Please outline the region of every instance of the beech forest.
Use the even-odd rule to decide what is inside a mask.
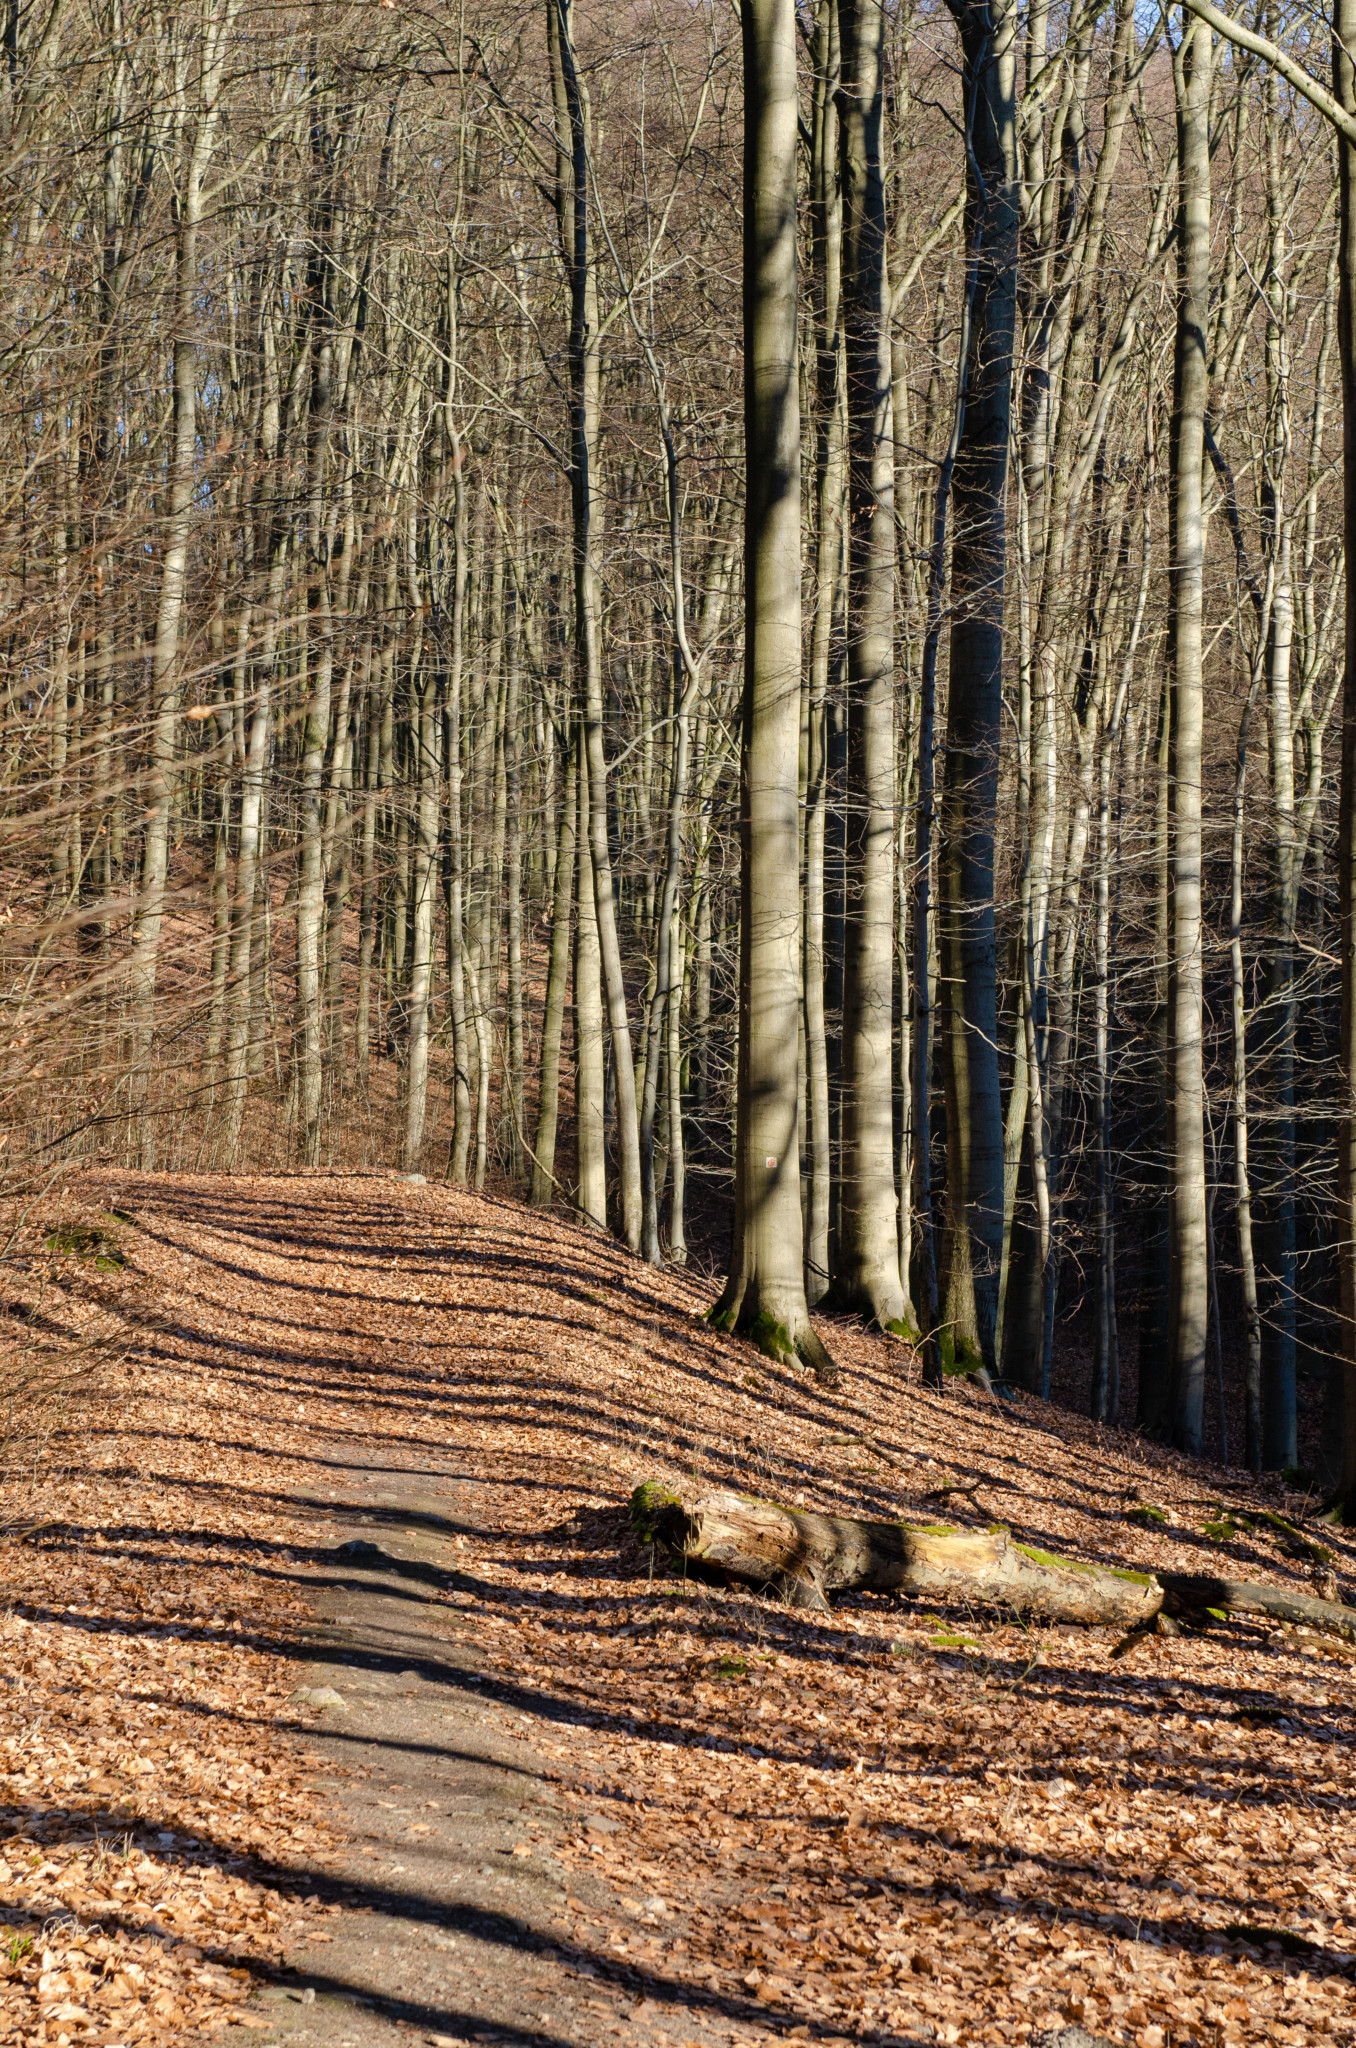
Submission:
[[[1346,547],[1356,544],[1355,11],[1034,0],[742,0],[742,9],[561,0],[256,6],[233,0],[8,0],[0,84],[0,659],[3,693],[0,1173],[18,1201],[75,1165],[165,1174],[392,1170],[528,1203],[724,1283],[712,1319],[829,1388],[845,1317],[888,1335],[939,1391],[963,1377],[1000,1402],[1032,1396],[1339,1500],[1356,1488],[1356,711]]]

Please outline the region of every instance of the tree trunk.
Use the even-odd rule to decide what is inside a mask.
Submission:
[[[813,1307],[829,1287],[832,1162],[829,1067],[825,1009],[825,861],[828,794],[827,701],[842,543],[843,462],[840,395],[841,211],[838,164],[836,97],[840,75],[838,0],[819,0],[814,43],[813,160],[811,170],[810,231],[816,353],[816,478],[815,587],[807,703],[803,961],[808,1165],[805,1260],[807,1300]]]
[[[1007,1530],[957,1530],[943,1526],[871,1521],[801,1512],[722,1489],[687,1498],[654,1481],[641,1483],[630,1497],[631,1526],[642,1543],[661,1545],[680,1565],[771,1590],[792,1605],[826,1611],[830,1592],[865,1590],[900,1593],[917,1600],[996,1606],[1041,1621],[1145,1630],[1161,1610],[1200,1615],[1214,1609],[1261,1615],[1356,1641],[1356,1609],[1266,1583],[1180,1573],[1153,1574],[1068,1560],[1014,1541]]]
[[[1017,270],[1015,166],[1015,12],[949,0],[962,44],[967,155],[967,229],[978,259],[970,333],[965,420],[955,466],[952,625],[939,887],[947,1111],[948,1174],[942,1352],[959,1367],[993,1367],[1003,1228],[1003,1132],[998,1061],[997,968],[994,909],[994,841],[1001,728],[1007,477]]]
[[[1340,189],[1338,323],[1343,413],[1343,520],[1345,584],[1345,637],[1337,859],[1340,914],[1341,1001],[1339,1076],[1337,1259],[1340,1273],[1341,1351],[1343,1366],[1343,1443],[1342,1488],[1345,1521],[1356,1525],[1356,143],[1343,134],[1338,141]],[[1356,114],[1356,0],[1334,0],[1334,78],[1338,101],[1349,115]]]
[[[743,271],[746,459],[745,556],[746,625],[740,792],[741,922],[734,1233],[729,1278],[712,1318],[722,1327],[746,1331],[772,1357],[798,1356],[824,1373],[832,1364],[810,1324],[804,1284],[798,1118],[800,923],[798,849],[801,632],[800,491],[800,416],[798,379],[796,162],[798,127],[795,0],[742,0],[745,104]]]
[[[843,81],[840,91],[840,155],[844,224],[843,295],[849,459],[848,594],[848,855],[845,942],[840,1193],[832,1291],[836,1305],[863,1314],[875,1327],[905,1333],[905,1300],[900,1278],[893,1122],[894,602],[894,450],[885,197],[881,163],[883,11],[880,0],[841,0]]]
[[[555,30],[550,45],[565,106],[569,172],[568,235],[563,237],[571,299],[570,358],[571,463],[576,631],[575,656],[579,673],[585,771],[589,785],[589,826],[597,937],[611,1041],[616,1106],[621,1235],[631,1250],[641,1249],[642,1203],[638,1109],[627,1000],[616,917],[608,828],[601,634],[601,588],[597,552],[597,457],[601,361],[596,267],[590,236],[588,113],[574,58],[571,23],[572,0],[550,0]]]
[[[531,1207],[549,1207],[553,1196],[556,1141],[559,1113],[559,1082],[564,1013],[569,974],[571,921],[576,869],[576,823],[579,768],[579,738],[577,727],[568,751],[564,799],[559,816],[555,858],[553,916],[546,991],[542,1016],[538,1101],[530,1196]]]
[[[416,793],[413,874],[412,938],[408,998],[408,1028],[403,1163],[406,1171],[417,1171],[422,1159],[427,1106],[433,964],[438,883],[437,836],[439,785],[436,743],[436,670],[426,663],[421,681],[413,685]]]
[[[1169,1204],[1169,1305],[1168,1364],[1171,1390],[1171,1434],[1178,1447],[1196,1455],[1202,1451],[1208,1317],[1208,1264],[1204,1111],[1202,911],[1202,748],[1204,701],[1202,661],[1204,548],[1202,489],[1205,415],[1209,386],[1209,268],[1211,225],[1209,118],[1212,77],[1211,31],[1195,18],[1187,25],[1173,60],[1179,139],[1178,309],[1170,463],[1170,658],[1168,1114],[1172,1187]]]
[[[223,52],[240,0],[228,0],[199,43],[192,30],[176,23],[173,54],[176,123],[187,126],[187,153],[176,219],[171,383],[173,416],[159,597],[151,669],[152,761],[129,984],[133,1039],[132,1101],[134,1113],[143,1119],[140,1137],[142,1165],[154,1166],[154,1127],[148,1117],[159,955],[169,851],[169,827],[175,768],[180,639],[183,623],[197,460],[197,322],[199,315],[198,243],[204,181],[217,123]],[[189,71],[202,64],[194,85],[201,99],[191,119],[185,104]]]
[[[582,730],[578,736],[579,768],[577,785],[578,827],[576,836],[577,894],[574,976],[575,1115],[576,1133],[576,1206],[585,1219],[601,1229],[607,1228],[604,1029],[594,880],[589,827],[590,791]]]

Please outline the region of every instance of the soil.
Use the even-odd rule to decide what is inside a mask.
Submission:
[[[477,1515],[478,1488],[451,1468],[429,1463],[337,1472],[339,1496],[313,1496],[313,1542],[336,1552],[337,1563],[313,1579],[316,1651],[298,1689],[333,1693],[307,1746],[339,1767],[322,1789],[343,1810],[348,1849],[327,1874],[322,1896],[341,1908],[285,1955],[278,1982],[261,1994],[270,2029],[236,2028],[202,2038],[298,2048],[381,2048],[410,2042],[410,2029],[430,2041],[600,2042],[619,2035],[706,2044],[754,2034],[686,2001],[679,1987],[649,1986],[650,2013],[638,2015],[636,1991],[608,1976],[571,1937],[577,1911],[615,1912],[608,1888],[563,1866],[552,1851],[565,1834],[556,1770],[535,1742],[539,1732],[587,1725],[588,1718],[536,1697],[492,1692],[475,1630],[447,1617],[448,1596],[475,1600],[480,1588],[455,1548],[460,1538],[494,1536]],[[589,1817],[595,1827],[615,1826],[602,1814]]]

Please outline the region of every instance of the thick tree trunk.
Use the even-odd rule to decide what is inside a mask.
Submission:
[[[829,1287],[832,1174],[829,1062],[825,1008],[825,863],[828,796],[828,694],[842,543],[843,456],[840,394],[842,214],[838,172],[839,11],[836,0],[818,0],[814,46],[813,154],[811,170],[810,237],[815,334],[815,493],[816,505],[814,609],[808,682],[804,850],[803,965],[808,1167],[805,1257],[807,1301],[813,1307]]]
[[[800,927],[798,848],[801,633],[800,422],[798,377],[796,160],[798,125],[795,0],[742,0],[745,102],[744,197],[745,430],[747,462],[745,546],[746,631],[740,791],[741,923],[734,1236],[729,1278],[712,1318],[722,1327],[747,1331],[771,1357],[798,1355],[822,1372],[833,1368],[810,1324],[804,1282],[798,1122]]]
[[[879,1328],[905,1332],[905,1301],[899,1270],[893,1119],[894,599],[894,460],[885,201],[881,164],[883,11],[880,0],[841,0],[843,82],[839,94],[844,237],[843,293],[849,457],[848,598],[848,835],[846,891],[840,1195],[832,1293],[838,1306],[862,1313]]]
[[[1168,1365],[1171,1387],[1171,1434],[1179,1448],[1197,1454],[1202,1450],[1208,1318],[1208,1261],[1204,1114],[1202,904],[1202,750],[1204,703],[1202,660],[1204,549],[1202,490],[1205,415],[1209,386],[1209,266],[1211,227],[1209,120],[1212,77],[1211,30],[1193,18],[1173,59],[1179,142],[1178,312],[1170,464],[1171,693],[1168,1095],[1171,1170]]]
[[[997,964],[994,913],[994,843],[1001,730],[1007,479],[1017,272],[1017,212],[1015,182],[1015,10],[949,0],[962,43],[967,139],[967,223],[971,247],[979,249],[970,337],[964,429],[955,464],[950,666],[939,889],[947,1110],[948,1178],[942,1349],[957,1365],[993,1367],[1003,1235],[1004,1155],[998,1059]]]

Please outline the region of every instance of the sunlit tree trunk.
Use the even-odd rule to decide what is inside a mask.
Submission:
[[[741,13],[745,88],[744,217],[745,434],[747,465],[745,525],[745,665],[740,778],[741,925],[734,1236],[729,1277],[712,1317],[722,1327],[746,1330],[771,1357],[799,1356],[822,1371],[831,1369],[827,1353],[811,1327],[805,1293],[800,1192],[797,1065],[800,1000],[800,923],[798,841],[801,633],[800,409],[798,384],[796,159],[798,126],[794,0],[743,0]]]
[[[849,462],[848,587],[848,846],[843,1027],[841,1184],[833,1284],[835,1303],[863,1314],[877,1327],[904,1333],[905,1299],[900,1279],[893,1120],[894,686],[894,449],[885,195],[881,161],[883,11],[879,0],[841,0],[843,78],[839,93],[841,182],[843,198],[843,293]]]
[[[1209,1291],[1203,1052],[1202,808],[1204,539],[1202,474],[1209,368],[1211,31],[1192,18],[1173,57],[1179,143],[1178,305],[1170,459],[1171,697],[1169,919],[1168,1099],[1171,1168],[1168,1359],[1172,1438],[1181,1449],[1198,1454],[1202,1448]]]

